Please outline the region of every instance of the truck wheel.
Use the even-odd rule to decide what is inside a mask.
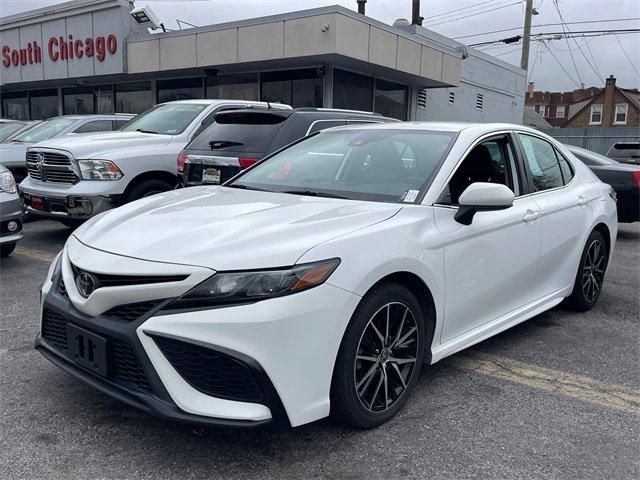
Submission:
[[[174,186],[162,180],[154,179],[147,179],[133,186],[124,196],[123,203],[127,203],[162,192],[168,191],[173,189]]]
[[[12,242],[14,243],[11,243],[0,245],[0,257],[6,257],[10,255],[14,250],[16,246],[16,242]]]

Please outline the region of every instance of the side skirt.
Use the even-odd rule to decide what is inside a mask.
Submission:
[[[571,293],[571,285],[543,297],[509,313],[497,318],[466,333],[458,336],[432,349],[432,354],[431,365],[444,358],[469,347],[508,329],[558,305],[567,296]]]

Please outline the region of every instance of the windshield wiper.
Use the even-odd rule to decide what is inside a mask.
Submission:
[[[140,128],[139,128],[135,130],[142,133],[155,134],[159,134],[159,132],[147,130]]]
[[[242,144],[244,143],[225,140],[213,140],[209,142],[209,145],[211,150],[218,149],[235,146],[240,146],[245,144]]]
[[[228,185],[224,185],[225,187],[232,188],[243,189],[259,191],[268,192],[273,192],[270,190],[268,190],[256,187],[250,186],[243,184],[235,183]]]
[[[334,194],[314,191],[308,190],[288,190],[281,193],[309,196],[324,197],[329,198],[346,199],[347,197],[342,196]]]

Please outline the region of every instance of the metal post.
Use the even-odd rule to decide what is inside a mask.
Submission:
[[[412,19],[411,24],[413,25],[417,25],[421,26],[422,24],[423,18],[420,14],[420,0],[413,0],[412,3]]]
[[[525,21],[524,26],[523,39],[523,43],[521,59],[521,69],[528,71],[530,43],[531,28],[533,9],[533,0],[526,0]]]

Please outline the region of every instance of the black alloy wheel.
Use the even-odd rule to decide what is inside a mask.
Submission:
[[[589,236],[583,250],[571,295],[567,298],[565,302],[567,306],[576,311],[586,311],[591,309],[597,302],[602,290],[609,254],[607,244],[603,235],[598,231],[594,229]]]
[[[346,328],[335,363],[330,394],[332,416],[359,428],[372,428],[387,422],[397,414],[406,402],[418,379],[426,348],[430,343],[429,332],[433,330],[427,328],[434,320],[425,316],[425,311],[411,291],[400,284],[386,282],[373,287],[361,300]]]

